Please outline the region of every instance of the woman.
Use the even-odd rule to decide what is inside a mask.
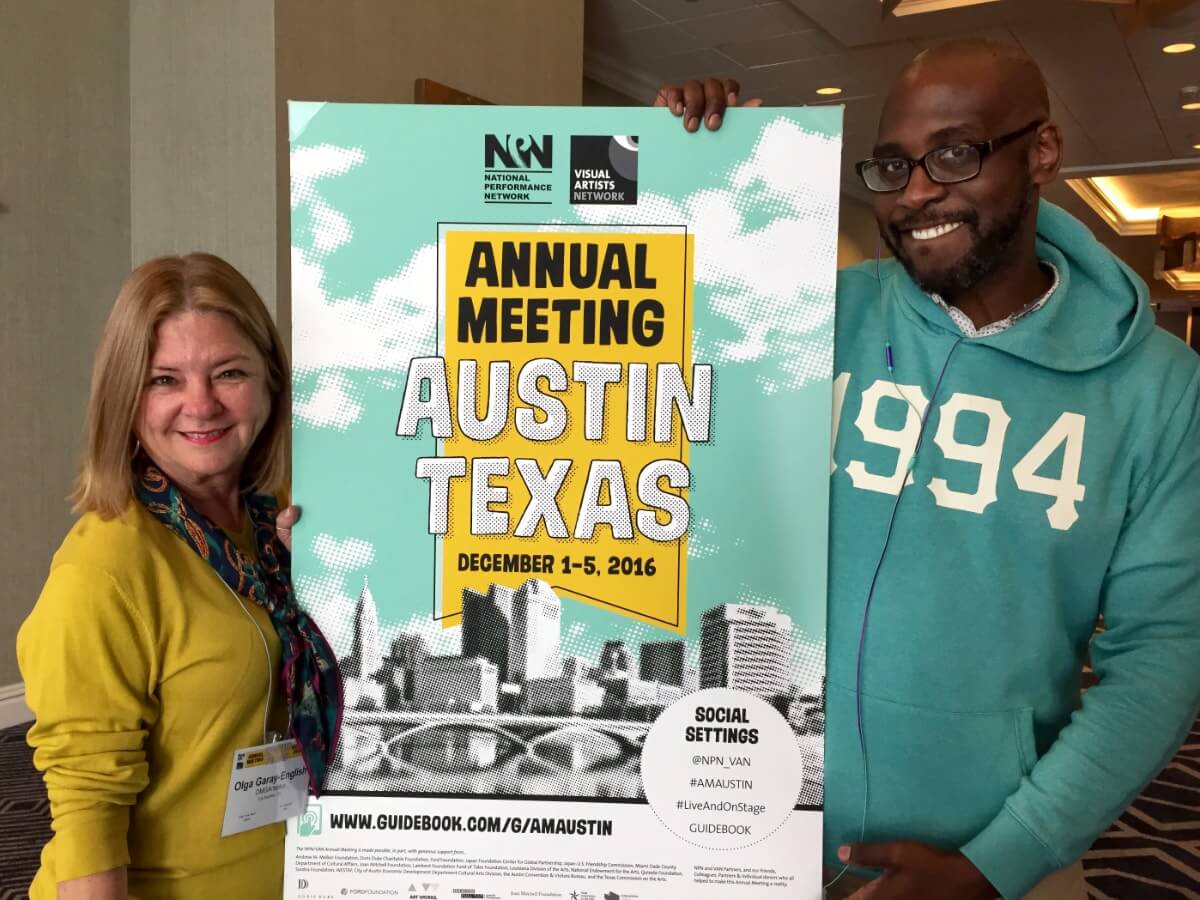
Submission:
[[[102,337],[93,373],[84,459],[73,497],[80,518],[57,551],[43,593],[18,635],[18,657],[35,722],[27,737],[48,788],[54,831],[31,889],[31,898],[149,898],[280,897],[282,888],[284,827],[278,823],[226,837],[221,833],[235,750],[268,742],[274,732],[295,734],[317,791],[336,743],[341,697],[334,656],[319,631],[296,606],[291,594],[289,547],[282,544],[297,511],[277,515],[275,498],[287,495],[290,474],[289,379],[283,347],[263,303],[244,276],[216,256],[196,254],[150,260],[135,270],[122,286]]]

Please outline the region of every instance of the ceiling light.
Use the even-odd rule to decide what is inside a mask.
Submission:
[[[1185,87],[1180,92],[1180,96],[1181,108],[1185,110],[1200,110],[1200,87],[1194,85]]]
[[[1129,202],[1120,190],[1118,179],[1105,177],[1091,177],[1082,179],[1066,179],[1067,185],[1077,194],[1121,236],[1151,235],[1156,233],[1159,207],[1139,207]]]
[[[1067,177],[1064,182],[1118,234],[1125,237],[1157,234],[1158,220],[1168,209],[1176,215],[1200,216],[1200,192],[1191,188],[1196,184],[1195,169],[1190,167],[1175,171],[1152,174]]]
[[[902,16],[934,12],[994,2],[996,0],[881,0],[883,12],[885,16],[890,13],[896,16]]]
[[[1162,48],[1162,52],[1168,54],[1181,54],[1190,52],[1196,50],[1197,44],[1190,42],[1180,42],[1166,45]]]
[[[830,86],[831,87],[823,87],[816,89],[816,94],[824,96],[829,96],[838,95],[843,92],[843,88]]]

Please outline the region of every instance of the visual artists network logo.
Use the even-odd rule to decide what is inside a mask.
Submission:
[[[484,134],[483,198],[485,203],[545,205],[551,203],[550,194],[553,184],[553,136]]]
[[[590,136],[576,135],[571,137],[571,203],[578,205],[635,205],[637,201],[638,157],[638,137],[629,135]]]

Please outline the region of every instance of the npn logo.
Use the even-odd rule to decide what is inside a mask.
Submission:
[[[485,134],[484,139],[484,164],[487,169],[506,169],[551,171],[553,166],[553,135],[542,135],[540,142],[531,135],[524,137],[505,134],[502,139],[496,134]]]
[[[298,827],[298,835],[302,837],[321,835],[323,819],[321,804],[309,803],[303,813],[299,816]]]

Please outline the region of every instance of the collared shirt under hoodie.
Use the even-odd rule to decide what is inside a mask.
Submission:
[[[1045,293],[1019,310],[994,322],[977,327],[962,310],[946,302],[937,294],[930,295],[932,300],[947,313],[964,337],[971,339],[990,337],[1007,329],[1025,317],[1038,311],[1049,301],[1059,287],[1060,280],[1057,268],[1051,264],[1042,262],[1052,273],[1052,283]]]

